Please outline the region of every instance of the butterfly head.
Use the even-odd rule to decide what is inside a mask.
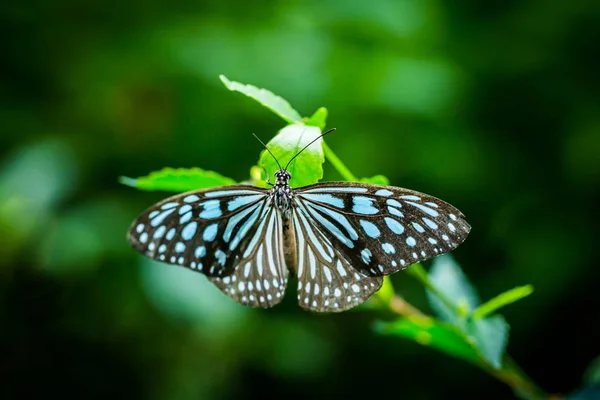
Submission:
[[[284,169],[275,172],[276,185],[279,186],[286,186],[291,178],[291,173],[288,171]]]

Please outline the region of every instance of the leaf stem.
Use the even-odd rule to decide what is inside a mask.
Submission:
[[[322,144],[324,152],[326,158],[332,165],[340,174],[344,180],[352,182],[357,182],[358,178],[354,175],[351,172],[344,164],[335,154],[327,144],[323,140]]]
[[[502,369],[496,369],[489,364],[485,359],[481,358],[477,365],[483,370],[489,374],[510,387],[518,397],[530,400],[540,400],[552,398],[540,388],[528,377],[508,354],[505,354]],[[391,312],[404,317],[415,316],[427,316],[423,312],[408,302],[402,297],[396,294],[391,298],[387,307]],[[433,287],[428,281],[418,278],[429,289]],[[447,306],[456,308],[450,301]],[[419,276],[416,272],[412,275]],[[439,293],[435,292],[436,296]]]

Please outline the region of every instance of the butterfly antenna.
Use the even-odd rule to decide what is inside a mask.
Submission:
[[[331,128],[323,133],[319,136],[313,140],[307,145],[303,148],[290,159],[286,165],[287,166],[283,169],[287,170],[287,168],[292,161],[307,148],[315,142],[329,133],[330,133],[336,130],[336,128]]]
[[[263,146],[274,159],[276,162],[280,170],[282,170],[281,166],[277,159],[273,154],[268,148],[266,145],[256,134],[252,133],[252,134]]]

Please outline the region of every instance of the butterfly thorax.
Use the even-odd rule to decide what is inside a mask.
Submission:
[[[291,174],[285,170],[279,170],[275,173],[276,183],[272,186],[270,198],[273,203],[281,213],[284,219],[288,219],[290,215],[291,207],[293,196],[293,191],[288,183],[291,178]]]

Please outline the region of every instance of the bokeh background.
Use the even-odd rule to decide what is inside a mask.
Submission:
[[[284,97],[305,116],[324,105],[330,113],[328,126],[339,128],[327,142],[357,176],[386,174],[393,184],[433,194],[461,208],[473,226],[472,234],[454,254],[485,300],[510,287],[531,283],[537,288],[534,295],[501,311],[511,325],[508,352],[545,391],[568,393],[580,385],[585,370],[600,352],[598,265],[593,254],[598,244],[600,161],[600,4],[596,1],[375,1],[114,1],[6,1],[0,8],[2,51],[0,166],[0,393],[5,398],[62,396],[72,398],[224,399],[228,398],[392,396],[409,399],[467,398],[512,399],[511,390],[474,367],[407,340],[374,334],[371,322],[386,316],[367,311],[320,317],[299,310],[290,292],[282,305],[270,310],[251,310],[235,304],[192,271],[147,262],[129,247],[124,236],[135,215],[167,194],[142,192],[117,184],[119,175],[139,176],[166,166],[208,168],[238,180],[245,180],[261,149],[250,133],[269,139],[284,125],[280,119],[248,99],[224,89],[217,75],[267,88]],[[405,273],[393,275],[394,286],[412,303],[429,313],[422,287]],[[326,164],[326,180],[340,179]]]

